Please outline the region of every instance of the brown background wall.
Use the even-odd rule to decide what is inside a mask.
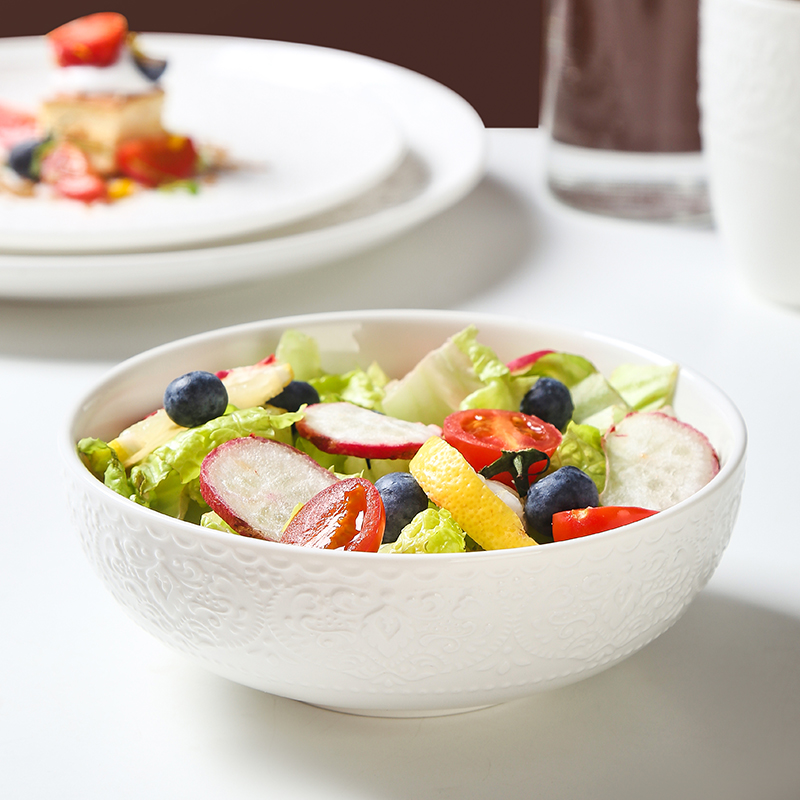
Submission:
[[[324,0],[287,0],[271,3],[260,0],[219,0],[213,3],[191,3],[186,0],[120,0],[99,6],[77,0],[35,0],[27,3],[9,0],[0,20],[0,36],[37,35],[77,16],[101,10],[115,10],[127,15],[132,30],[234,35],[283,40],[333,47],[383,59],[428,75],[455,90],[474,106],[488,127],[536,127],[538,120],[542,0]]]

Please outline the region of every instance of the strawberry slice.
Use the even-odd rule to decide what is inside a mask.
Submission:
[[[82,65],[101,67],[109,66],[117,61],[128,31],[128,23],[123,15],[113,12],[100,12],[76,19],[53,30],[47,36],[53,50],[57,64],[62,67]]]
[[[39,129],[37,120],[35,116],[27,112],[0,104],[0,150],[10,150],[21,142],[39,139]]]
[[[336,476],[315,462],[312,458],[289,445],[252,435],[231,440],[214,449],[203,461],[200,474],[200,488],[202,496],[211,508],[239,534],[251,537],[277,541],[298,505],[305,504],[321,491],[339,480]]]
[[[79,147],[69,142],[64,141],[47,148],[42,156],[39,168],[39,177],[42,182],[52,185],[56,193],[64,197],[79,200],[86,203],[108,199],[108,192],[106,182],[93,172],[87,156]]]
[[[67,198],[89,203],[108,200],[108,190],[105,181],[97,175],[87,174],[78,176],[66,176],[56,181],[53,187],[57,194]]]
[[[441,436],[440,426],[406,421],[363,408],[348,402],[312,404],[306,407],[303,419],[296,423],[297,432],[324,452],[366,458],[389,459],[411,459],[427,439],[433,436]]]
[[[147,186],[155,187],[164,183],[191,178],[196,173],[198,154],[191,138],[170,134],[160,136],[128,140],[118,146],[116,156],[118,168],[125,175]]]

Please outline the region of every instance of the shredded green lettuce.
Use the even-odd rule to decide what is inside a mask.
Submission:
[[[209,511],[201,515],[199,522],[200,525],[207,528],[236,535],[240,535],[235,531],[214,511]]]
[[[284,332],[281,336],[275,352],[276,358],[281,362],[290,364],[292,369],[295,380],[307,382],[322,375],[320,353],[317,341],[312,337],[299,331],[290,329]]]
[[[639,411],[653,411],[672,404],[678,377],[679,369],[677,363],[665,366],[622,364],[613,371],[609,379],[610,383],[632,409]]]
[[[377,364],[372,364],[367,370],[357,369],[341,374],[326,374],[308,381],[319,393],[321,402],[335,402],[346,401],[370,409],[381,410],[384,396],[384,388],[389,381],[388,377]]]
[[[459,409],[494,408],[508,410],[518,409],[522,394],[518,388],[519,382],[512,377],[508,368],[498,357],[492,349],[476,341],[477,329],[472,327],[461,332],[454,337],[455,342],[470,359],[474,373],[483,386],[470,394],[459,403]]]
[[[417,514],[402,530],[396,542],[381,546],[380,552],[389,553],[448,553],[465,552],[465,533],[455,521],[447,510],[438,508],[429,508]]]
[[[365,370],[358,368],[339,374],[331,373],[327,374],[322,370],[319,345],[313,337],[296,330],[287,330],[282,335],[276,349],[276,356],[279,361],[291,364],[295,380],[309,382],[319,393],[321,402],[348,401],[366,408],[380,410],[384,394],[384,388],[389,381],[388,377],[375,362]]]
[[[599,493],[603,490],[606,480],[606,459],[602,444],[602,436],[599,430],[591,425],[570,422],[563,436],[562,441],[551,458],[549,472],[554,471],[564,466],[574,466],[586,473],[594,481]]]
[[[574,406],[573,421],[580,424],[587,424],[592,425],[602,431],[606,430],[631,411],[631,408],[600,372],[594,372],[573,386],[570,390]]]
[[[458,410],[466,408],[494,407],[508,409],[517,407],[522,396],[507,367],[490,348],[477,342],[477,327],[468,326],[422,358],[413,369],[402,378],[388,383],[382,409],[392,416],[408,420],[441,425],[445,417]]]
[[[77,449],[82,461],[91,472],[107,486],[121,495],[135,502],[142,503],[140,499],[130,482],[128,476],[115,451],[108,443],[96,438],[85,438],[78,441]]]

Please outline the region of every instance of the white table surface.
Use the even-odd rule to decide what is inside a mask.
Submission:
[[[0,797],[49,800],[146,798],[339,800],[493,799],[694,800],[787,800],[800,797],[800,525],[797,505],[800,456],[796,404],[800,396],[800,311],[774,307],[754,297],[732,280],[722,244],[715,232],[610,220],[581,214],[555,204],[542,188],[543,138],[538,130],[492,130],[488,174],[473,193],[449,211],[387,245],[341,262],[259,283],[185,296],[97,303],[0,302],[0,412],[3,420],[0,482]],[[672,629],[629,660],[576,685],[471,714],[416,720],[371,719],[338,714],[240,687],[188,663],[131,623],[90,570],[67,518],[55,440],[73,402],[113,364],[152,345],[202,330],[271,316],[334,309],[414,306],[464,309],[530,317],[619,337],[664,354],[710,377],[736,401],[748,422],[750,441],[745,494],[733,538],[711,583]]]

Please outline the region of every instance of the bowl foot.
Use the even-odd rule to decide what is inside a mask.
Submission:
[[[425,709],[375,709],[367,708],[363,709],[338,707],[312,703],[308,704],[327,710],[352,715],[361,716],[391,718],[416,718],[454,715],[472,712],[491,707],[497,704],[490,704],[459,708]]]

